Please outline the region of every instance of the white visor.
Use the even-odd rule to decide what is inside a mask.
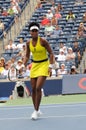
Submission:
[[[30,29],[30,31],[35,29],[38,30],[40,29],[36,26],[32,26]]]

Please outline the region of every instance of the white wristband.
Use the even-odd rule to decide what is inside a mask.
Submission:
[[[52,68],[53,69],[55,65],[53,64],[49,64],[49,68]]]

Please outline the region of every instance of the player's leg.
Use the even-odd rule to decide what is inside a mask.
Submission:
[[[38,110],[39,110],[39,106],[41,101],[42,94],[41,93],[41,89],[43,85],[45,80],[46,80],[46,77],[40,77],[32,79],[31,78],[32,92],[32,98],[34,106],[35,111],[32,113],[31,118],[32,119],[37,119],[40,114]]]
[[[32,92],[32,99],[34,107],[34,110],[36,108],[35,103],[36,105],[35,101],[36,97],[36,86],[37,78],[31,78],[31,82]]]
[[[38,112],[40,104],[42,96],[41,89],[42,88],[44,83],[46,79],[46,77],[44,76],[39,77],[37,78],[36,87],[36,99],[35,103],[36,101],[35,108]]]
[[[32,90],[32,99],[34,107],[34,111],[31,116],[31,120],[32,119],[36,120],[38,117],[38,111],[36,109],[36,88],[37,78],[31,78],[31,82]]]

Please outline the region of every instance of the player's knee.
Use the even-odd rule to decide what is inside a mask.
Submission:
[[[36,90],[37,92],[41,92],[41,88],[37,87]]]
[[[32,88],[32,93],[36,93],[36,89],[34,88]]]

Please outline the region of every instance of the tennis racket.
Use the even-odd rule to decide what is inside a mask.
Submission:
[[[14,81],[16,81],[18,76],[18,73],[16,68],[15,65],[12,65],[9,70],[8,73],[8,79],[13,82]]]
[[[22,77],[23,69],[23,68],[19,70],[17,68],[16,70],[16,65],[12,65],[9,70],[8,73],[8,77],[9,81],[13,82],[17,81],[21,81],[24,80],[23,75]]]

